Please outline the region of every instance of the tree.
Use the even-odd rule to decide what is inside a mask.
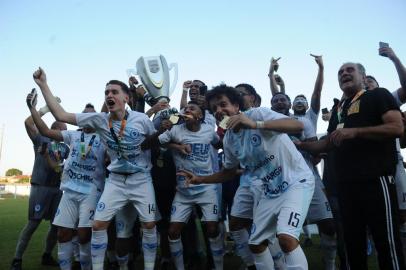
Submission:
[[[6,172],[6,176],[13,176],[22,175],[22,171],[16,168],[10,168],[12,169],[8,169]]]

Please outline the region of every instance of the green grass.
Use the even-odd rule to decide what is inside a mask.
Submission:
[[[14,255],[16,243],[20,232],[27,220],[28,197],[19,197],[16,199],[9,197],[4,199],[0,199],[0,269],[8,269],[11,261]],[[40,262],[42,253],[44,248],[44,240],[50,223],[44,221],[34,234],[23,257],[23,270],[52,269],[54,270],[58,268],[50,267],[48,268],[41,266]],[[321,257],[321,253],[318,236],[312,236],[313,243],[313,247],[303,248],[307,257],[309,265],[309,269],[314,270],[322,269]],[[225,256],[225,265],[224,269],[229,269],[238,270],[240,261],[238,258],[231,256]],[[375,257],[370,257],[369,260],[370,269],[378,269]],[[137,269],[142,269],[142,265],[140,261],[137,265]],[[56,250],[54,250],[54,256],[56,259]]]

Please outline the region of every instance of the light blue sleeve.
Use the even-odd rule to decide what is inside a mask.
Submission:
[[[76,121],[78,126],[81,127],[90,127],[96,129],[96,130],[100,128],[106,120],[106,113],[79,113],[77,114],[76,115]]]

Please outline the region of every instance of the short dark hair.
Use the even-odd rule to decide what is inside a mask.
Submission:
[[[200,108],[202,115],[202,122],[204,121],[205,117],[205,109],[201,106],[195,101],[190,101],[186,104],[192,104],[198,106]]]
[[[123,82],[118,80],[110,80],[107,84],[106,82],[106,86],[112,84],[119,85],[124,92],[128,95],[130,95],[130,91],[128,86]]]
[[[88,103],[85,105],[85,109],[90,108],[94,109],[94,105],[90,103]]]
[[[234,104],[238,105],[241,110],[243,107],[243,100],[241,96],[238,91],[234,88],[225,84],[221,84],[219,85],[214,87],[209,91],[206,94],[206,101],[209,105],[212,99],[217,98],[221,96],[226,96],[232,104]],[[209,108],[210,110],[210,105]]]
[[[298,94],[300,95],[297,95],[294,99],[301,97],[307,100],[306,96],[302,94]]]
[[[271,99],[271,104],[272,102],[272,100],[278,95],[282,95],[286,97],[289,102],[290,103],[291,103],[291,99],[290,98],[287,94],[281,92],[277,92],[279,93],[274,94]]]
[[[378,87],[379,87],[379,83],[377,81],[373,76],[369,75],[366,76],[367,79],[371,79],[375,81]]]
[[[256,90],[252,85],[246,83],[242,83],[237,85],[236,84],[235,88],[241,87],[248,91],[249,95],[253,95],[254,97],[254,106],[260,107],[261,102],[261,98],[259,94],[258,94]]]

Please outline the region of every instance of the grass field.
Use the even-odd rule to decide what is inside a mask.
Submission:
[[[26,223],[27,217],[28,197],[20,197],[16,199],[10,198],[0,199],[0,269],[3,270],[8,269],[14,254],[16,242],[20,231]],[[33,236],[23,257],[23,270],[52,269],[54,270],[58,268],[47,268],[40,265],[40,261],[44,246],[43,244],[49,224],[48,222],[43,222]],[[322,270],[321,255],[318,236],[314,236],[312,239],[314,244],[312,247],[304,249],[308,260],[310,270]],[[231,256],[225,256],[225,269],[229,269],[238,270],[238,266],[240,262],[238,258]],[[377,269],[375,257],[370,257],[370,269]],[[139,261],[137,269],[141,269],[141,263]],[[53,253],[56,259],[56,249]]]

